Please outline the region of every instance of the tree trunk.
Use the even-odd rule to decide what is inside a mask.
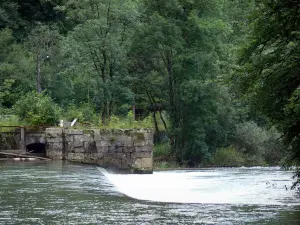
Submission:
[[[38,93],[40,94],[42,92],[41,87],[41,83],[40,68],[41,60],[40,55],[37,56],[36,69],[36,88]]]
[[[158,133],[159,131],[158,125],[156,117],[156,112],[157,111],[153,110],[153,117],[155,128],[155,133]]]

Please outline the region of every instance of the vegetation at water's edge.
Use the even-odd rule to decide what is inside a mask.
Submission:
[[[80,126],[123,127],[153,127],[158,138],[164,132],[163,138],[154,139],[158,145],[168,142],[168,152],[166,156],[180,166],[195,166],[212,164],[241,165],[271,165],[281,163],[284,158],[287,165],[300,165],[300,90],[299,63],[300,59],[299,2],[289,0],[260,1],[252,0],[123,0],[93,0],[81,1],[59,0],[33,0],[29,2],[13,0],[3,0],[0,4],[0,104],[1,124],[56,125],[60,119],[70,121],[77,117]],[[19,116],[8,119],[3,115],[14,115]]]

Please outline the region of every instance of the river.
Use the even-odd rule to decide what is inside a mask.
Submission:
[[[0,224],[10,225],[41,224],[123,224],[137,224],[141,225],[156,224],[270,224],[300,224],[300,200],[298,192],[287,189],[291,186],[293,172],[282,170],[276,167],[262,168],[225,168],[156,172],[152,175],[121,175],[110,173],[103,169],[94,166],[74,164],[63,162],[22,162],[18,163],[6,162],[0,162]]]

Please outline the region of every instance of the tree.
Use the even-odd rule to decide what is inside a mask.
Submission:
[[[55,26],[47,26],[49,25],[38,24],[31,32],[28,37],[28,41],[27,41],[29,49],[35,57],[36,61],[36,89],[38,93],[42,93],[42,83],[41,70],[43,62],[48,61],[55,61],[55,58],[59,51],[59,47],[60,35]],[[49,73],[44,73],[43,80],[46,80],[47,77],[44,75],[50,74]]]
[[[244,49],[241,60],[242,70],[236,77],[239,87],[251,102],[254,107],[265,115],[283,132],[286,143],[290,146],[291,156],[295,163],[299,165],[300,161],[300,134],[299,103],[300,68],[299,64],[300,56],[300,5],[298,1],[292,0],[282,1],[284,0],[276,0],[272,1],[256,1],[257,10],[253,14],[252,30],[251,37],[247,45]]]
[[[135,70],[134,75],[140,78],[139,86],[152,95],[150,102],[154,100],[163,104],[169,115],[171,127],[168,128],[171,145],[174,152],[181,163],[187,162],[191,165],[195,165],[202,161],[208,161],[215,146],[208,144],[207,136],[212,126],[219,127],[216,115],[218,98],[218,89],[214,81],[220,73],[218,64],[219,38],[225,27],[219,14],[222,7],[221,1],[179,1],[175,0],[169,1],[156,0],[156,1],[145,0],[142,22],[137,31],[132,49],[132,66]],[[220,129],[215,129],[216,135],[220,135]]]
[[[44,93],[38,93],[35,91],[29,92],[25,95],[20,98],[14,106],[14,110],[20,119],[24,120],[31,125],[55,125],[58,123],[61,112],[59,107],[53,101],[49,96]]]
[[[122,83],[127,73],[126,57],[128,46],[131,40],[132,32],[131,27],[135,17],[135,3],[131,1],[122,1],[110,0],[102,1],[98,0],[94,1],[75,2],[69,1],[66,7],[67,13],[72,19],[77,18],[79,24],[74,29],[74,30],[65,41],[67,46],[65,54],[72,58],[71,64],[77,64],[77,67],[72,66],[72,70],[79,75],[87,82],[88,89],[85,89],[87,98],[85,101],[90,99],[90,95],[92,100],[98,107],[102,115],[102,123],[105,124],[110,117],[117,109],[119,105],[132,102],[132,95],[127,87]]]
[[[7,28],[13,29],[17,29],[19,26],[21,22],[21,18],[19,16],[18,10],[19,6],[17,3],[17,1],[7,0],[2,0],[0,6],[0,29]]]
[[[13,33],[11,29],[6,28],[1,30],[0,31],[0,46],[1,50],[0,55],[0,90],[1,100],[2,106],[6,107],[10,107],[18,100],[19,96],[28,91],[32,90],[32,77],[34,69],[34,64],[32,56],[28,54],[22,45],[17,43],[16,42],[13,36]]]

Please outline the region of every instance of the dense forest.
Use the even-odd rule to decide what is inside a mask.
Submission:
[[[139,126],[151,126],[155,131],[157,154],[175,161],[180,165],[196,166],[210,164],[225,166],[254,165],[277,165],[283,162],[298,166],[300,162],[300,85],[300,4],[298,0],[105,0],[1,0],[0,8],[0,115],[16,115],[3,123],[23,123],[37,125],[57,125],[60,119],[71,120],[77,117],[83,126]]]

